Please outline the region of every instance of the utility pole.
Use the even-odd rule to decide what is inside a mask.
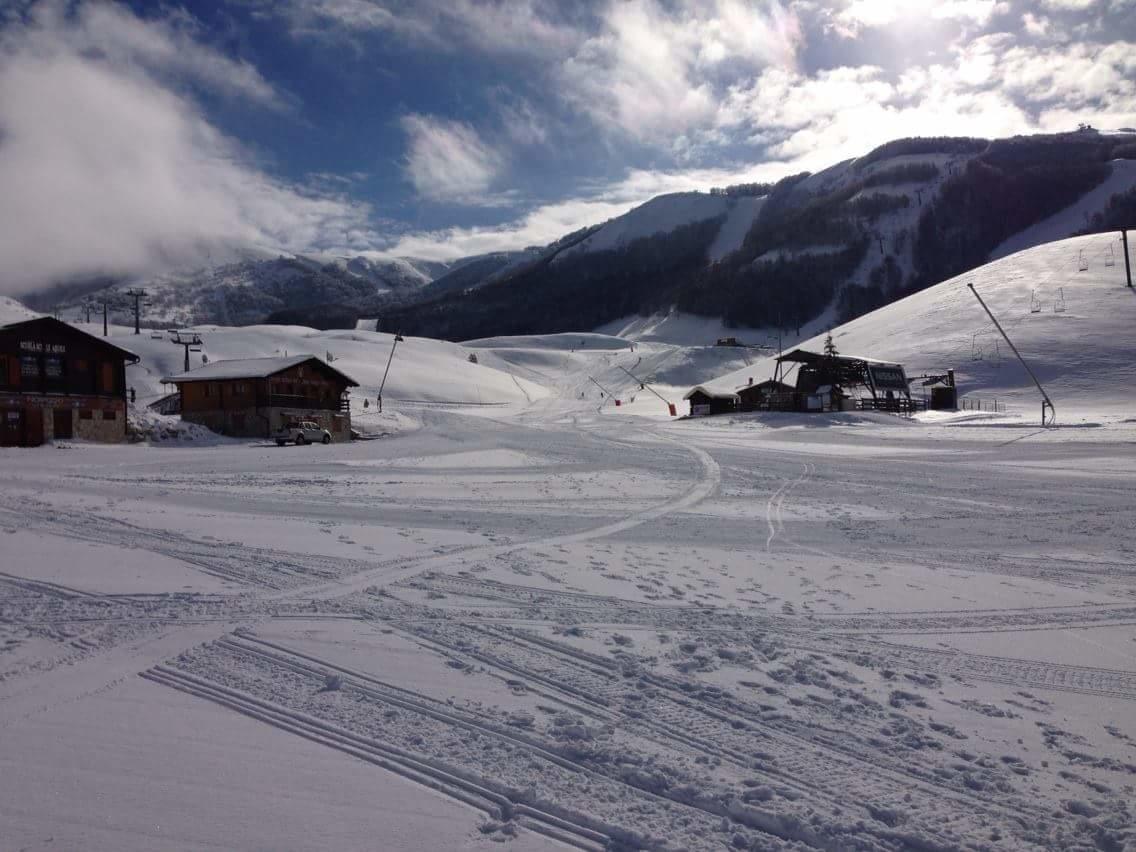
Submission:
[[[378,392],[378,400],[379,413],[382,413],[382,395],[386,380],[393,360],[393,356],[398,342],[403,342],[404,339],[400,333],[396,333],[392,342],[392,347],[389,355],[388,360]]]
[[[147,294],[145,290],[139,289],[130,289],[124,295],[133,299],[134,323],[134,335],[140,335],[140,312],[142,304],[142,300]]]
[[[972,282],[967,285],[1008,344],[1036,385],[1043,398],[1042,409],[1042,426],[1051,425],[1056,425],[1056,414],[1055,407],[1037,377],[1021,355],[1000,324],[976,290]],[[1051,416],[1050,423],[1046,423],[1046,412],[1048,408]]]
[[[1127,284],[1129,288],[1133,287],[1131,268],[1128,246],[1127,229],[1121,230],[1123,246]]]

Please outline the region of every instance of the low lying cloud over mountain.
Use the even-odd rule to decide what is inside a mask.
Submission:
[[[600,0],[585,4],[535,0],[288,0],[279,3],[227,1],[186,11],[146,3],[31,0],[0,13],[0,248],[7,263],[3,286],[13,292],[79,275],[129,272],[213,258],[231,246],[446,258],[538,244],[625,211],[659,193],[781,176],[822,167],[899,137],[954,135],[991,137],[1071,130],[1084,123],[1105,129],[1136,126],[1136,8],[1131,0],[942,0],[922,5],[863,0],[741,2],[737,0]]]

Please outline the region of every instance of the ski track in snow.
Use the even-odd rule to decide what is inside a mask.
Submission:
[[[825,428],[790,418],[661,421],[627,415],[586,392],[588,375],[740,363],[717,353],[619,349],[619,340],[596,336],[480,342],[498,393],[480,406],[428,400],[414,406],[417,429],[385,440],[295,451],[231,443],[193,447],[95,447],[0,452],[0,759],[6,767],[38,767],[41,753],[77,734],[65,720],[118,695],[135,676],[321,748],[398,783],[418,784],[469,809],[469,849],[547,843],[582,849],[1124,849],[1136,841],[1130,803],[1136,799],[1136,531],[1130,521],[1136,425],[1123,421],[1058,433],[847,418]],[[80,831],[86,790],[117,806],[121,779],[88,766],[50,806],[9,786],[0,824],[54,823],[62,847],[105,848]],[[177,729],[165,744],[171,765],[211,733]],[[153,837],[118,835],[125,848],[153,848]],[[126,740],[106,743],[107,751],[130,752]],[[1117,323],[1130,301],[1114,300]]]

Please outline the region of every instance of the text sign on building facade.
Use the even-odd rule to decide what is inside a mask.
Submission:
[[[870,366],[869,368],[875,388],[908,391],[908,385],[903,368],[891,366]]]
[[[36,341],[21,341],[19,345],[21,351],[41,353],[58,354],[66,354],[66,345],[62,344],[46,344]]]

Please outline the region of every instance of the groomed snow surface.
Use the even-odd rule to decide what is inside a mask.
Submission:
[[[395,351],[380,418],[372,409],[393,340],[385,334],[288,328],[200,329],[209,360],[311,351],[356,378],[356,422],[384,439],[299,448],[189,434],[122,447],[77,443],[0,454],[0,849],[854,849],[1130,849],[1136,847],[1136,525],[1132,521],[1136,420],[1131,397],[1136,295],[1123,286],[1123,264],[1105,265],[1109,237],[1091,237],[1026,251],[836,329],[841,352],[957,371],[965,395],[1000,398],[1008,414],[934,414],[910,422],[879,414],[766,415],[670,420],[662,402],[625,373],[656,380],[665,399],[696,383],[738,384],[769,377],[765,352],[697,343],[696,325],[678,315],[627,332],[498,339],[459,345],[408,338]],[[965,281],[973,281],[1036,368],[1058,405],[1059,429],[1039,429],[1035,389],[995,342]],[[150,399],[163,375],[180,370],[182,351],[166,339],[111,331],[144,359],[128,377]],[[151,435],[173,427],[147,414]]]

